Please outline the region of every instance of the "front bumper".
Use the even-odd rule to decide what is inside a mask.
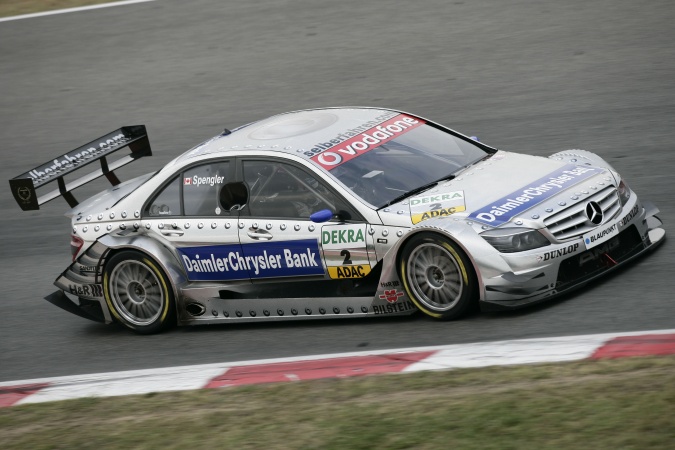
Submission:
[[[581,239],[561,248],[576,248],[580,250],[566,255],[564,250],[558,250],[566,256],[557,259],[551,264],[518,273],[508,272],[484,281],[484,297],[480,301],[482,311],[495,311],[513,309],[548,300],[582,287],[596,278],[603,276],[625,265],[634,259],[651,251],[665,241],[665,232],[662,227],[662,223],[656,215],[659,210],[652,205],[645,203],[642,208],[642,214],[623,226],[618,234],[600,245],[586,249]]]

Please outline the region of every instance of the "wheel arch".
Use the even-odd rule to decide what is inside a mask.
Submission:
[[[145,255],[158,265],[168,277],[170,281],[172,291],[176,300],[176,308],[178,307],[179,291],[179,286],[188,281],[183,268],[179,261],[178,257],[174,252],[156,240],[146,236],[117,236],[107,235],[101,238],[97,241],[107,248],[102,258],[105,262],[116,253],[126,250],[135,250]]]

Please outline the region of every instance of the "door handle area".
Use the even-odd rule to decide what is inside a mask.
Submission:
[[[271,240],[274,236],[266,230],[251,228],[248,229],[247,234],[251,239],[260,240]]]
[[[165,235],[166,236],[181,236],[185,233],[182,231],[173,229],[169,229],[167,230],[161,230],[161,234]]]

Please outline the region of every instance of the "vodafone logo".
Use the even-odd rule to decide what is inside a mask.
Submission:
[[[395,138],[425,123],[423,120],[400,114],[395,117],[369,129],[365,132],[350,139],[329,150],[320,153],[311,157],[313,161],[325,169],[330,170]]]

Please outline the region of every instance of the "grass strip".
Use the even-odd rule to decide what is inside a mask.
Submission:
[[[0,449],[53,449],[124,448],[147,449],[219,448],[332,449],[431,449],[452,447],[467,449],[579,449],[671,449],[675,440],[675,357],[662,357],[580,362],[560,364],[513,366],[322,380],[109,398],[92,398],[12,407],[0,410]]]

